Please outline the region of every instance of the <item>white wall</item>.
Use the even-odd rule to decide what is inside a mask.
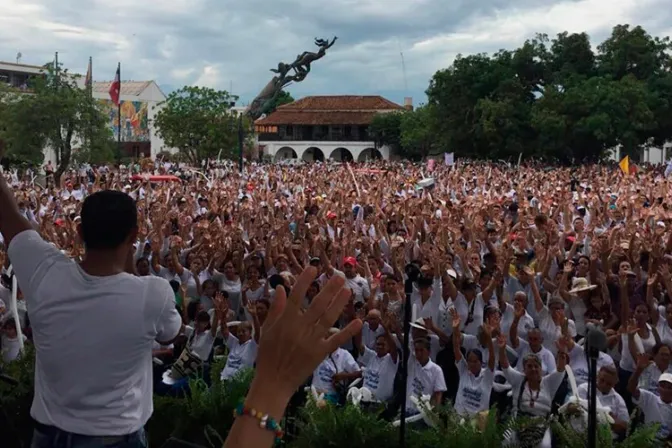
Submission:
[[[343,142],[321,141],[277,141],[275,142],[259,142],[260,145],[265,145],[264,154],[270,155],[276,160],[280,160],[293,157],[292,149],[298,158],[308,161],[313,161],[313,154],[307,150],[310,148],[317,148],[321,151],[325,159],[332,158],[336,160],[340,160],[341,151],[335,151],[340,148],[347,149],[352,155],[354,161],[364,161],[366,157],[371,155],[375,149],[375,142]],[[384,146],[377,149],[381,154],[382,158],[388,160],[390,156],[390,152],[389,147]]]
[[[662,147],[653,147],[642,150],[641,157],[641,161],[653,164],[660,164],[664,163],[672,157],[672,143],[667,143]],[[611,160],[620,161],[622,157],[620,153],[620,146],[612,150]]]

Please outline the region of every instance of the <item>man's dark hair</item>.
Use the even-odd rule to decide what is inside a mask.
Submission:
[[[105,190],[92,194],[85,199],[81,213],[82,239],[87,250],[104,250],[115,249],[125,242],[132,231],[137,228],[137,210],[135,202],[131,197],[122,192],[109,190]]]

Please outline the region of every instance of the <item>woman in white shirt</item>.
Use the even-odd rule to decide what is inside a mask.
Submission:
[[[460,337],[453,337],[453,349],[460,378],[455,403],[455,410],[459,414],[472,417],[481,412],[489,409],[491,392],[494,380],[494,370],[495,366],[494,345],[492,341],[492,331],[488,325],[483,326],[484,337],[488,342],[488,349],[489,353],[487,369],[482,367],[483,357],[482,352],[477,349],[469,350],[466,355],[466,363],[460,348]],[[460,317],[455,309],[451,309],[453,331],[453,335],[460,335]]]
[[[220,375],[221,380],[229,380],[244,369],[252,369],[256,361],[260,331],[260,325],[255,311],[253,315],[253,325],[249,322],[242,322],[237,328],[236,337],[230,332],[226,321],[220,320],[220,328],[222,336],[229,350],[226,364]],[[219,315],[225,317],[228,313],[228,304],[219,292],[216,297],[215,301],[215,305]],[[250,312],[252,311],[252,307],[250,307]],[[254,329],[254,337],[252,335]]]
[[[376,401],[385,402],[390,400],[393,396],[393,389],[397,366],[398,353],[396,344],[390,333],[385,325],[381,323],[384,333],[375,338],[374,350],[370,349],[363,341],[363,336],[361,332],[354,338],[356,347],[359,354],[358,361],[364,368],[362,373],[363,381],[363,387],[370,389]]]
[[[538,417],[546,418],[551,413],[554,398],[564,378],[567,357],[566,348],[566,335],[558,342],[559,348],[556,362],[558,370],[542,377],[542,367],[540,359],[535,354],[529,354],[522,360],[523,366],[523,373],[514,370],[509,364],[506,354],[506,340],[502,335],[498,341],[500,355],[499,357],[503,375],[512,386],[513,392],[513,416]],[[535,446],[537,442],[543,448],[551,448],[551,434],[547,428],[541,439],[530,445]],[[517,440],[526,439],[527,434],[516,434]],[[539,426],[546,426],[545,422],[539,422]]]
[[[640,389],[646,390],[659,397],[659,378],[664,373],[668,373],[672,374],[672,367],[671,363],[672,353],[669,346],[663,343],[655,345],[652,350],[653,358],[653,362],[648,365],[641,375],[638,384]]]

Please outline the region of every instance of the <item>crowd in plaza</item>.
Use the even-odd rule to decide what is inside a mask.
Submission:
[[[226,382],[242,370],[257,367],[266,328],[274,328],[273,304],[296,301],[307,317],[319,306],[314,298],[334,293],[336,278],[351,295],[344,308],[329,321],[319,321],[325,336],[364,325],[316,366],[304,385],[313,389],[321,403],[344,404],[350,387],[387,408],[390,420],[397,418],[401,396],[407,396],[405,413],[410,417],[422,412],[421,397],[433,407],[449,402],[466,419],[474,419],[493,408],[502,414],[529,417],[533,423],[515,437],[534,446],[552,446],[548,417],[568,410],[576,412],[587,395],[588,368],[584,338],[591,327],[605,331],[609,347],[598,358],[597,395],[615,439],[623,438],[632,424],[659,424],[659,440],[672,440],[672,207],[669,201],[672,182],[660,167],[648,167],[626,175],[618,166],[547,167],[537,162],[511,166],[501,163],[417,164],[383,161],[354,164],[316,163],[291,166],[247,164],[242,175],[234,165],[213,163],[197,168],[145,161],[129,167],[83,167],[41,184],[34,176],[9,170],[3,174],[21,213],[48,245],[41,248],[49,265],[27,273],[21,250],[32,250],[27,237],[20,234],[0,254],[4,266],[0,300],[2,361],[8,363],[18,358],[25,343],[37,345],[36,398],[32,414],[38,425],[89,436],[119,436],[140,430],[152,412],[140,403],[137,393],[179,395],[187,386],[187,375],[207,373],[216,358],[227,356],[220,378]],[[124,269],[131,275],[156,279],[137,283],[137,296],[168,294],[170,312],[161,311],[142,372],[132,372],[124,360],[128,340],[99,340],[104,314],[86,323],[69,323],[84,306],[73,297],[64,310],[49,316],[48,290],[85,287],[90,280],[84,273],[76,286],[45,274],[52,265],[81,262],[86,248],[77,226],[88,217],[84,201],[105,189],[125,193],[135,203],[137,237]],[[104,372],[97,366],[78,366],[78,373],[38,369],[56,357],[83,363],[82,354],[105,349],[119,372]],[[410,306],[412,317],[407,385],[400,384],[399,368],[403,342],[403,315]],[[110,299],[110,306],[127,306],[125,326],[137,325],[150,310]],[[65,333],[82,330],[77,347],[64,347],[55,327]],[[122,381],[120,377],[150,377],[148,391]],[[421,273],[406,293],[408,264],[414,264]],[[49,331],[32,327],[33,320],[55,320]],[[18,278],[17,304],[12,304],[12,265]],[[117,395],[101,388],[111,383],[122,389]],[[67,414],[47,401],[53,400],[68,409]],[[111,411],[95,414],[96,406],[107,406]],[[173,331],[178,337],[159,338]]]

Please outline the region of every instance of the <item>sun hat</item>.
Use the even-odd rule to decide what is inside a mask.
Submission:
[[[572,289],[568,292],[571,294],[575,294],[580,292],[592,290],[598,287],[595,285],[590,285],[587,279],[583,277],[578,277],[573,279],[572,284]]]

